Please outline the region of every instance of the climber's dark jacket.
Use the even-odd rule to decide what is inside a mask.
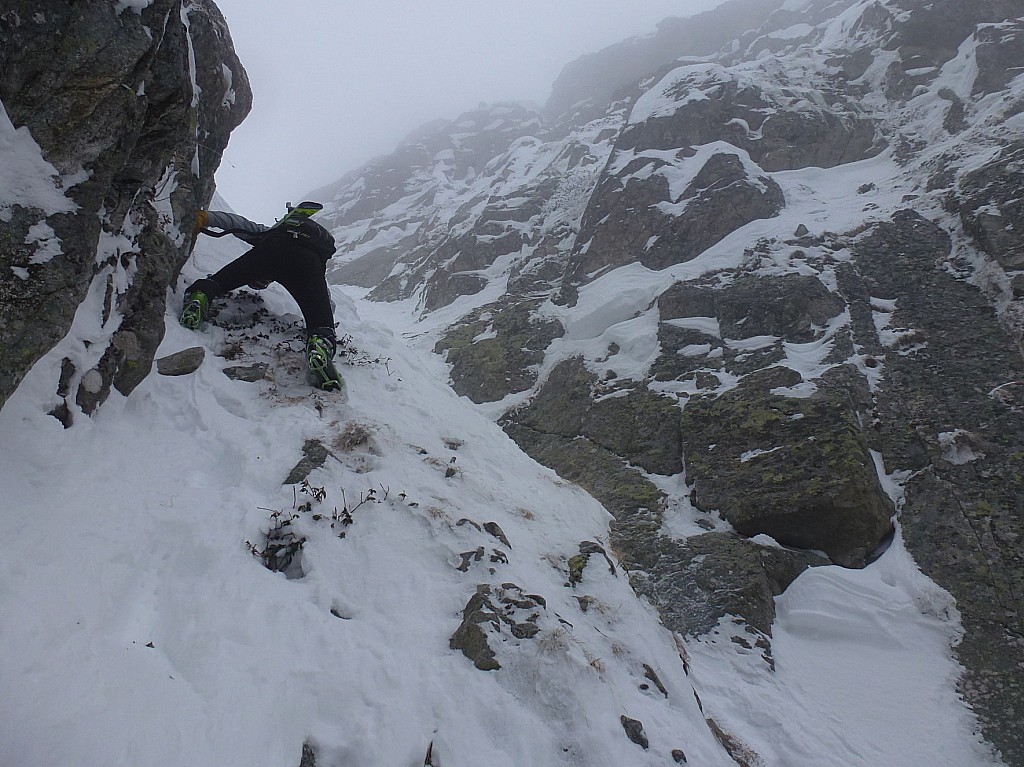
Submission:
[[[275,228],[256,223],[236,214],[219,211],[211,211],[206,214],[202,232],[216,236],[229,233],[252,245],[251,249],[215,273],[192,284],[186,292],[201,291],[211,299],[247,284],[260,289],[272,282],[280,283],[296,301],[303,315],[308,333],[335,338],[334,319],[329,290],[326,281],[326,264],[335,251],[334,238],[322,226],[310,220],[304,221],[297,230],[281,227]]]

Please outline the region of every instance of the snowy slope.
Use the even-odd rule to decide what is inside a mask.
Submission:
[[[522,391],[480,407],[454,395],[433,344],[464,314],[502,298],[516,272],[571,254],[587,200],[613,147],[604,130],[677,110],[670,71],[634,109],[582,127],[567,138],[521,136],[491,164],[446,175],[456,155],[430,154],[409,189],[369,218],[346,220],[338,232],[354,257],[382,249],[397,258],[394,276],[410,278],[404,301],[371,304],[357,288],[333,287],[341,333],[350,334],[346,399],[312,392],[302,378],[298,318],[289,298],[277,288],[224,302],[218,323],[195,335],[177,326],[173,296],[160,356],[200,344],[207,359],[194,375],[172,378],[153,372],[127,399],[115,394],[94,417],[77,416],[67,431],[51,416],[62,360],[108,332],[90,322],[105,297],[97,290],[82,307],[70,335],[38,363],[0,413],[0,475],[7,543],[0,570],[0,767],[298,765],[305,747],[324,766],[610,765],[743,764],[788,767],[981,767],[1000,764],[977,735],[977,722],[956,692],[961,670],[951,657],[962,630],[953,598],[921,574],[898,536],[882,557],[861,571],[822,566],[803,573],[777,601],[769,664],[730,616],[702,638],[674,636],[632,588],[609,546],[609,515],[593,499],[526,457],[493,421],[534,393]],[[928,176],[944,162],[962,170],[980,166],[1024,124],[1006,113],[1024,91],[1019,77],[1001,94],[975,94],[976,50],[970,42],[895,112],[882,96],[887,59],[865,72],[863,109],[918,149],[912,161],[892,150],[842,167],[773,171],[787,204],[777,217],[750,223],[687,262],[656,271],[635,263],[588,278],[573,306],[544,302],[541,314],[561,320],[567,333],[548,347],[537,386],[560,361],[581,354],[594,372],[642,382],[658,353],[656,297],[675,283],[727,270],[814,275],[832,290],[846,251],[836,233],[886,219],[909,202],[955,234],[955,263],[943,264],[1005,296],[1008,277],[971,247]],[[473,272],[485,282],[481,291],[424,314],[424,287],[440,266],[427,247],[472,233],[490,211],[511,214],[493,219],[530,242]],[[827,72],[826,58],[846,47],[867,2],[848,2],[851,11],[817,27],[797,25],[772,34],[796,71]],[[784,344],[786,365],[804,378],[790,395],[807,396],[828,368],[852,361],[875,386],[884,371],[865,367],[861,356],[825,361],[850,315],[842,314],[811,344]],[[504,611],[486,635],[501,669],[482,670],[450,642],[482,585]],[[652,478],[669,497],[662,533],[676,539],[700,531],[685,474]],[[0,171],[6,185],[46,202],[52,191],[48,167],[26,162]],[[213,271],[241,250],[229,241],[203,241],[180,284]],[[305,485],[283,483],[313,440],[331,452]],[[302,540],[301,555],[282,573],[264,567],[270,544]],[[875,455],[878,474],[898,510],[905,475]],[[942,127],[951,94],[965,103],[967,128],[954,136]],[[888,326],[897,302],[874,302],[879,335],[896,340],[903,329]],[[267,364],[267,376],[253,384],[227,378],[223,368]],[[747,65],[744,76],[770,90],[777,87],[770,61]],[[8,128],[0,151],[25,159],[28,136]],[[542,212],[516,217],[536,188],[552,178]],[[692,382],[664,381],[650,386],[685,401],[696,389]],[[611,563],[593,553],[579,574],[581,543],[607,548]],[[714,317],[679,320],[714,336]],[[820,244],[787,244],[802,224]],[[414,186],[419,182],[437,194],[433,209]],[[613,168],[646,157],[621,153]],[[746,348],[782,340],[758,336]],[[573,166],[574,147],[588,162]],[[719,392],[737,383],[723,375]]]
[[[495,425],[474,412],[447,389],[437,363],[409,351],[385,329],[360,321],[351,301],[338,293],[338,318],[366,355],[391,361],[345,367],[350,393],[347,404],[312,392],[283,359],[276,383],[229,381],[212,353],[196,374],[174,379],[153,374],[137,392],[66,431],[46,413],[52,405],[39,383],[61,359],[60,347],[39,364],[0,415],[4,506],[13,517],[0,579],[1,686],[0,763],[7,765],[295,764],[307,738],[326,764],[421,764],[431,740],[436,764],[660,764],[672,748],[683,748],[704,764],[730,763],[701,718],[671,635],[659,629],[655,613],[635,599],[623,574],[592,566],[578,590],[566,589],[566,562],[582,540],[602,538],[607,516],[593,500],[527,459]],[[505,633],[498,654],[502,671],[481,672],[447,643],[477,585],[513,583],[545,598],[538,638],[521,644]],[[302,554],[303,579],[267,571],[245,546],[268,531],[274,511],[300,515],[295,524],[308,539]],[[308,482],[327,493],[322,503],[282,483],[310,437],[333,441],[357,423],[371,435],[365,445],[335,454]],[[166,352],[199,342],[215,352],[221,337],[216,328],[193,337],[169,319]],[[311,514],[355,505],[373,489],[379,500],[355,508],[344,538]],[[624,737],[619,716],[643,720],[652,745],[649,755]],[[502,549],[508,564],[475,563],[462,573],[460,552]],[[641,691],[645,663],[656,670],[670,697]],[[511,545],[504,544],[465,520],[498,523]],[[287,297],[269,292],[268,305],[275,312],[290,312]],[[584,614],[576,598],[596,593],[597,605]],[[225,256],[199,252],[200,265]],[[303,501],[313,501],[314,512],[296,512]]]
[[[728,638],[690,644],[688,676],[676,640],[632,592],[624,574],[593,558],[576,588],[567,588],[568,564],[581,542],[606,540],[608,516],[592,499],[524,456],[496,425],[450,391],[441,361],[409,348],[384,325],[360,319],[359,304],[336,289],[337,317],[358,351],[343,370],[349,385],[348,402],[311,392],[296,371],[297,343],[287,344],[298,325],[288,298],[271,288],[265,306],[286,328],[227,362],[223,328],[190,334],[168,317],[164,353],[201,343],[208,357],[196,374],[170,379],[154,372],[129,399],[112,399],[95,418],[78,418],[67,432],[47,412],[54,404],[45,392],[64,351],[60,346],[39,363],[0,414],[0,478],[8,524],[0,573],[0,765],[296,765],[307,742],[321,765],[421,765],[431,742],[433,765],[663,765],[680,749],[692,765],[734,764],[705,721],[705,715],[779,765],[991,765],[970,730],[970,717],[953,692],[947,644],[957,629],[941,592],[921,578],[897,546],[871,571],[806,574],[780,604],[775,674],[737,654]],[[543,596],[534,639],[515,639],[506,628],[490,639],[502,669],[482,672],[448,643],[479,584]],[[300,579],[269,571],[245,546],[264,542],[274,518],[289,518],[304,538]],[[308,477],[324,500],[282,483],[308,439],[331,444],[332,458]],[[248,383],[227,379],[220,369],[257,353],[272,361],[270,380]],[[231,256],[231,245],[204,242],[184,276],[189,279]],[[621,716],[643,722],[647,750],[626,738]],[[331,529],[329,516],[347,503],[353,523]],[[508,546],[481,527],[495,521]]]

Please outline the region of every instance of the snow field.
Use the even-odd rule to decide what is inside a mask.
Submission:
[[[596,502],[525,457],[500,429],[449,390],[434,359],[421,358],[384,328],[361,321],[351,300],[336,291],[337,315],[357,346],[389,362],[342,367],[349,386],[348,403],[330,399],[282,372],[274,384],[229,381],[215,352],[223,337],[215,326],[194,335],[176,325],[173,296],[161,355],[200,343],[208,357],[196,374],[170,379],[153,372],[127,400],[116,393],[92,419],[79,414],[68,431],[49,415],[59,362],[82,333],[74,331],[35,367],[0,414],[0,480],[8,513],[7,555],[0,562],[0,688],[0,763],[34,765],[275,765],[297,763],[304,742],[312,743],[322,764],[420,765],[430,741],[442,764],[662,765],[674,747],[710,766],[731,763],[702,720],[672,638],[631,591],[626,578],[594,557],[576,591],[566,588],[566,558],[577,553],[579,541],[606,539],[607,514]],[[307,514],[293,524],[308,539],[302,553],[303,579],[267,571],[244,543],[262,541],[275,511],[290,516],[309,496],[280,485],[310,437],[330,442],[353,421],[371,434],[367,447],[335,454],[308,481],[328,494],[312,511],[324,513],[373,489],[387,500],[358,507],[343,539]],[[479,583],[513,583],[546,599],[535,640],[491,639],[504,669],[485,673],[447,643]],[[465,574],[456,569],[462,552],[503,549],[510,563],[473,562]],[[644,722],[651,750],[627,741],[618,717],[624,714]],[[272,313],[292,311],[285,294],[265,291]],[[499,524],[512,548],[467,522]],[[651,691],[643,664],[655,669],[670,696]],[[199,272],[220,256],[203,250],[185,272]],[[586,614],[575,597],[585,593],[597,600]]]
[[[955,686],[962,669],[950,658],[949,647],[959,636],[959,617],[952,597],[922,575],[898,538],[880,560],[861,571],[830,567],[807,570],[778,599],[772,642],[775,673],[770,673],[757,654],[739,652],[730,638],[736,632],[724,618],[716,635],[689,643],[694,681],[712,715],[743,722],[742,736],[769,764],[790,765],[840,764],[846,767],[869,767],[882,764],[909,767],[957,766],[988,767],[1001,764],[978,739],[972,714],[956,693]]]

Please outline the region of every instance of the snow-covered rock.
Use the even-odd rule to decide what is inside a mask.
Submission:
[[[47,383],[86,412],[94,412],[113,389],[127,395],[148,373],[163,333],[162,322],[166,294],[188,255],[194,212],[207,205],[213,193],[214,174],[231,131],[246,115],[252,100],[246,75],[232,48],[224,17],[212,2],[151,1],[126,3],[7,2],[0,17],[0,214],[4,232],[0,244],[0,405],[31,367],[76,324],[81,342],[70,348],[60,379]]]

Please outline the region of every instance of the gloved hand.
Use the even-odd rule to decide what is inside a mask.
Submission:
[[[199,210],[196,215],[194,228],[193,229],[193,238],[207,225],[208,219],[208,212],[204,210]]]

